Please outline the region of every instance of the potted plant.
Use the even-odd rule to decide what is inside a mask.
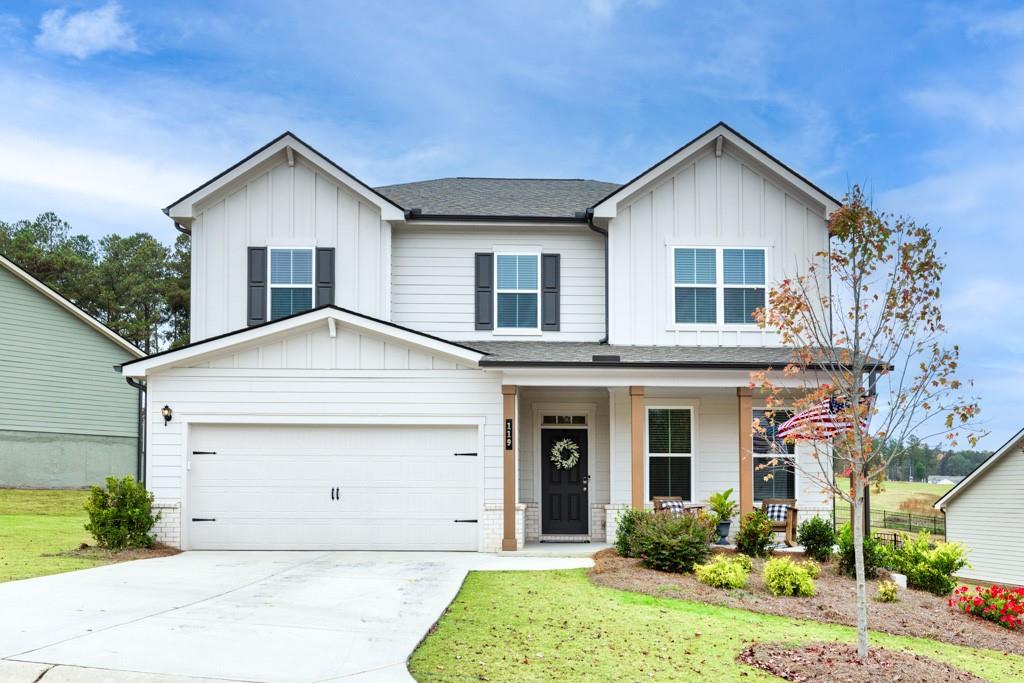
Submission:
[[[718,545],[726,545],[732,518],[737,514],[738,506],[736,502],[730,499],[734,489],[730,488],[722,492],[712,494],[709,498],[709,505],[712,512],[717,517],[717,532],[719,536]]]

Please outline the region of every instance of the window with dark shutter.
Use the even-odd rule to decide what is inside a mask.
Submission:
[[[692,437],[692,410],[688,408],[652,408],[648,408],[647,419],[648,493],[650,498],[657,496],[679,496],[688,501],[692,500]]]
[[[267,322],[267,247],[249,247],[247,264],[248,278],[247,326],[252,326]]]
[[[316,248],[316,290],[315,303],[317,307],[335,303],[335,248]]]
[[[494,276],[494,255],[490,253],[476,253],[475,258],[475,289],[474,296],[475,330],[492,330],[494,326],[493,310],[494,304],[493,296]]]
[[[542,331],[558,331],[560,327],[560,254],[542,254]]]
[[[764,429],[764,434],[756,431],[753,436],[753,496],[756,501],[774,498],[795,498],[795,444],[778,438],[776,434],[777,428],[792,416],[792,412],[778,409],[771,411],[756,408],[752,414]]]

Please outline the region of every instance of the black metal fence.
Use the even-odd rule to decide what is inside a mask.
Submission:
[[[870,514],[872,531],[904,532],[913,533],[923,530],[938,536],[945,537],[945,518],[942,514],[934,515],[924,515],[915,513],[899,511],[879,510],[873,509]],[[849,505],[837,505],[835,510],[837,527],[849,521],[850,517]]]

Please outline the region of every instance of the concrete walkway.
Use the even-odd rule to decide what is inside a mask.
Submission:
[[[286,682],[355,681],[411,681],[404,662],[455,595],[469,570],[538,570],[589,567],[589,558],[522,557],[459,553],[275,552],[191,552],[172,557],[153,559],[0,584],[0,680],[15,683],[65,683],[94,681],[159,683],[206,680]]]

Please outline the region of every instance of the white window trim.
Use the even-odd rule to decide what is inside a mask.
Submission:
[[[493,335],[541,335],[542,302],[541,298],[542,284],[542,275],[541,270],[542,264],[541,253],[537,251],[502,251],[494,250],[493,296],[494,324]],[[499,273],[498,260],[500,256],[530,256],[536,258],[537,268],[537,285],[535,289],[499,289],[498,282]],[[498,294],[534,294],[536,298],[536,326],[527,328],[521,327],[500,327],[498,312]]]
[[[792,461],[794,482],[794,499],[799,499],[800,484],[799,473],[797,466],[797,462],[798,454],[797,450],[798,444],[794,444],[794,450],[793,454],[780,455],[774,456],[780,459],[787,459]],[[757,476],[758,472],[754,461],[759,458],[769,457],[769,454],[763,454],[754,452],[753,435],[752,433],[751,452],[751,465],[753,477]],[[777,411],[786,411],[790,413],[795,413],[796,411],[793,407],[785,406],[781,406],[770,409]],[[770,408],[765,405],[754,405],[752,408],[752,413],[758,411],[766,411]],[[756,504],[762,503],[761,499],[755,499],[752,501]]]
[[[689,402],[684,404],[669,402],[664,402],[645,406],[644,417],[644,500],[646,505],[651,504],[649,465],[650,457],[667,457],[688,458],[690,462],[690,498],[684,502],[694,502],[697,496],[698,486],[696,459],[696,446],[698,442],[697,429],[697,409],[695,403]],[[686,454],[664,453],[650,453],[649,426],[649,414],[651,410],[666,410],[690,410],[691,436],[690,453]]]
[[[316,307],[316,267],[316,248],[312,246],[267,246],[267,295],[266,310],[268,322],[275,320],[272,316],[272,293],[274,289],[309,289],[311,294],[311,310]],[[272,284],[272,263],[274,251],[296,251],[298,250],[310,251],[311,257],[311,281],[309,285],[277,284]]]
[[[669,282],[669,295],[667,303],[667,331],[694,331],[704,330],[727,331],[760,331],[757,325],[752,319],[750,323],[725,323],[724,292],[726,288],[753,289],[762,287],[765,291],[765,309],[768,310],[768,297],[769,283],[773,281],[770,265],[771,261],[771,247],[767,245],[750,244],[740,245],[719,245],[669,244],[667,254],[667,270]],[[746,285],[724,284],[724,253],[725,249],[758,250],[764,251],[765,263],[765,284],[760,286],[756,285]],[[677,323],[675,317],[675,289],[684,288],[701,288],[716,289],[716,323]],[[716,281],[714,285],[706,284],[676,284],[675,279],[675,253],[676,249],[711,249],[715,251]]]

